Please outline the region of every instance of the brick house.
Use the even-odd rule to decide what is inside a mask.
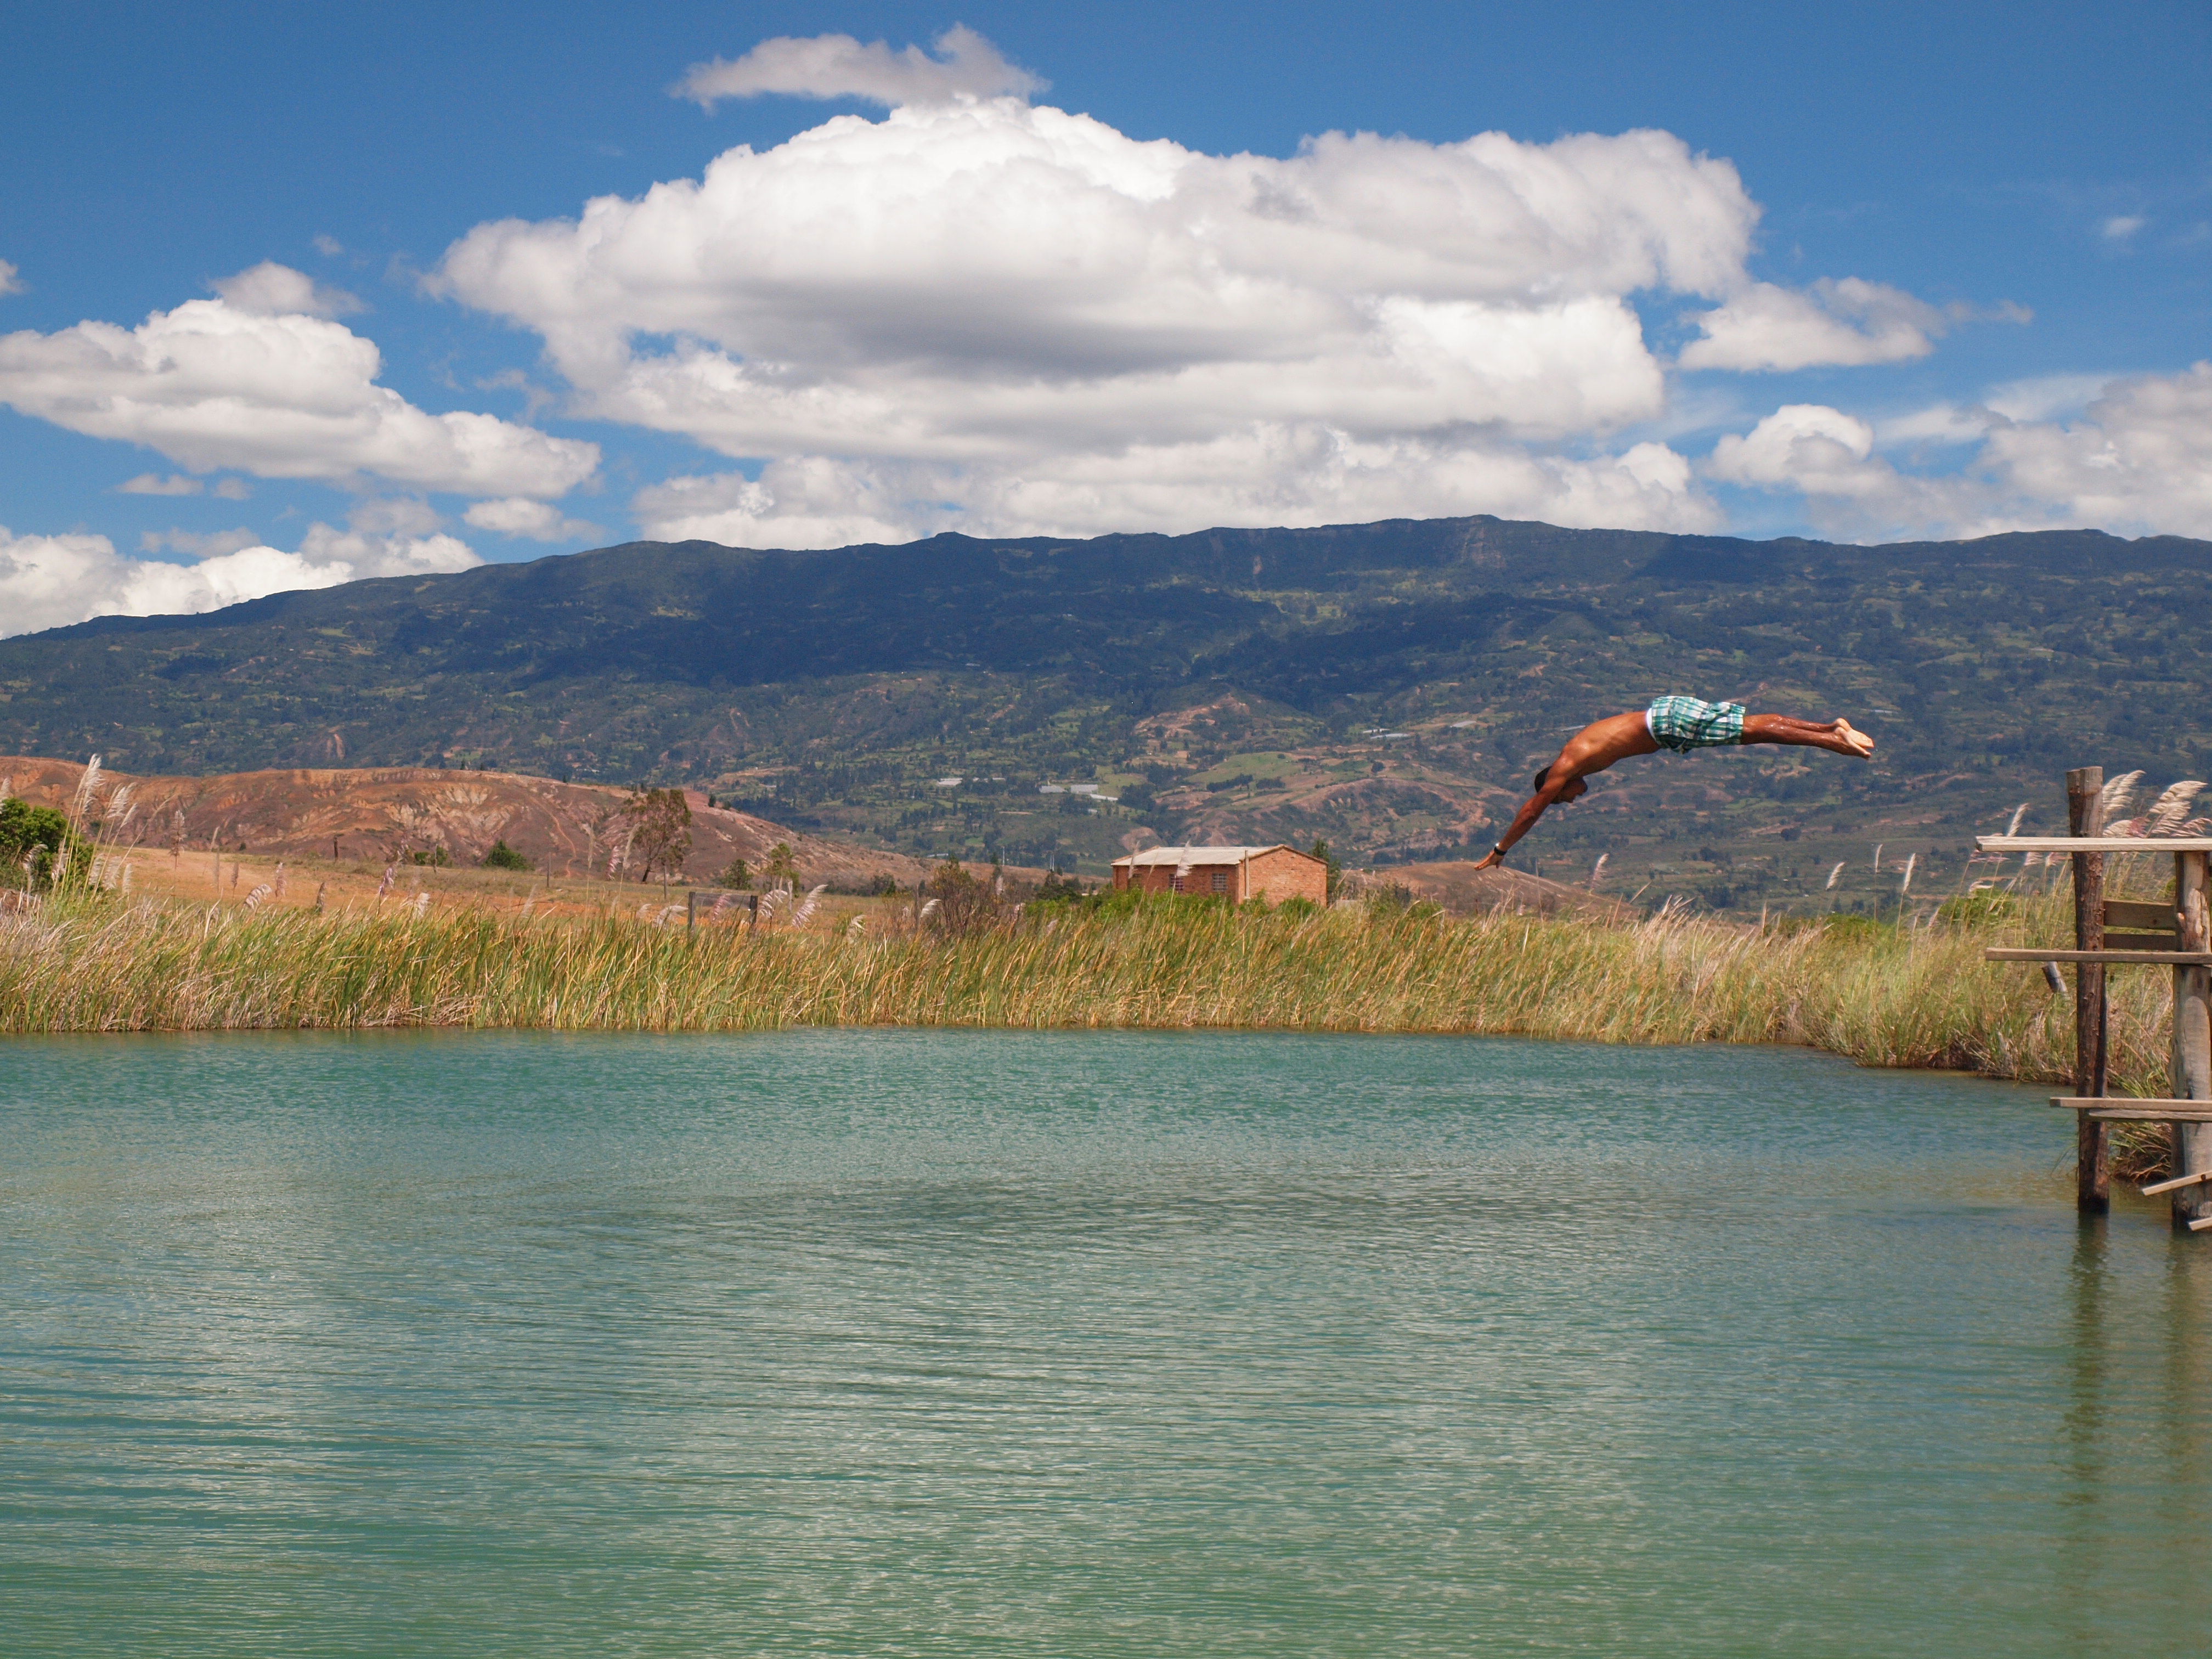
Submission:
[[[1144,891],[1219,896],[1240,902],[1256,896],[1278,903],[1297,896],[1321,905],[1327,902],[1327,867],[1321,860],[1285,844],[1261,847],[1231,846],[1161,847],[1127,856],[1113,862],[1113,885],[1118,890],[1134,886]]]

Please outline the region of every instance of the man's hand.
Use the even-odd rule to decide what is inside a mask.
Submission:
[[[1476,872],[1502,866],[1505,861],[1505,857],[1504,853],[1494,848],[1492,852],[1486,855],[1474,866]]]

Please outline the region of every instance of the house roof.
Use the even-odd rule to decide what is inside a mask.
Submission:
[[[1211,866],[1237,863],[1259,854],[1279,851],[1291,852],[1303,858],[1310,856],[1285,844],[1278,843],[1264,846],[1222,845],[1161,847],[1125,856],[1114,861],[1115,866]]]

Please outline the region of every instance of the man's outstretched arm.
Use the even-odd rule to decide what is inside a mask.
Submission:
[[[1547,783],[1524,803],[1492,850],[1475,867],[1480,870],[1503,865],[1507,852],[1528,833],[1549,806],[1557,803],[1564,793],[1580,781],[1577,777],[1547,779]]]

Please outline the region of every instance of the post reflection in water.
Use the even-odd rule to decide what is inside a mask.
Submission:
[[[2078,1650],[2086,1650],[2093,1640],[2100,1607],[2092,1589],[2101,1570],[2100,1508],[2105,1497],[2104,1393],[2106,1388],[2104,1328],[2108,1218],[2100,1214],[2080,1217],[2068,1284],[2071,1322],[2069,1385],[2064,1424],[2067,1484],[2062,1501],[2063,1543],[2058,1563],[2062,1626]]]
[[[2208,1504],[2205,1483],[2212,1469],[2212,1372],[2205,1346],[2212,1320],[2208,1318],[2208,1297],[2212,1297],[2212,1269],[2203,1237],[2178,1231],[2171,1235],[2161,1316],[2165,1352],[2165,1433],[2157,1462],[2166,1475],[2159,1508],[2162,1522],[2181,1545],[2168,1559],[2168,1579],[2163,1589],[2173,1606],[2204,1609],[2212,1564],[2212,1504]]]
[[[2074,1652],[2128,1651],[2132,1607],[2161,1607],[2174,1614],[2203,1607],[2206,1575],[2212,1572],[2212,1505],[2206,1495],[2212,1472],[2212,1360],[2205,1344],[2212,1331],[2212,1255],[2203,1240],[2169,1231],[2164,1201],[2118,1201],[2112,1216],[2081,1218],[2069,1276],[2068,1396],[2063,1422],[2064,1474],[2063,1541],[2057,1564],[2060,1624]]]

